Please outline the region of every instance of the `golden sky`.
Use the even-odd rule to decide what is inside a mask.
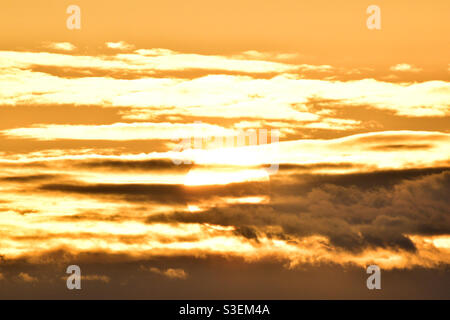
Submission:
[[[339,275],[346,268],[364,275],[366,265],[376,264],[391,275],[402,270],[401,277],[412,278],[418,270],[447,277],[450,263],[450,81],[448,1],[377,1],[381,11],[381,30],[369,30],[366,25],[368,1],[360,1],[152,1],[7,1],[2,2],[0,21],[0,211],[0,281],[12,291],[51,297],[64,275],[58,273],[67,264],[80,264],[90,270],[84,278],[92,284],[92,297],[99,297],[108,284],[118,285],[107,294],[120,296],[120,286],[131,286],[134,272],[147,275],[146,282],[159,281],[167,297],[203,297],[201,291],[188,291],[193,281],[202,281],[202,270],[220,270],[236,281],[228,294],[242,290],[234,264],[273,274],[280,282],[274,285],[273,298],[283,291],[279,284],[307,268],[313,273]],[[68,30],[66,8],[73,3],[81,8],[81,30]],[[318,283],[318,290],[302,297],[347,297],[358,284],[355,278],[348,283],[349,292],[334,296]],[[437,297],[449,297],[439,289],[442,281],[434,278]],[[242,297],[258,297],[258,290],[248,290]],[[383,297],[398,297],[403,295],[393,289]],[[163,297],[142,292],[136,297]],[[426,287],[416,296],[429,297]],[[283,297],[295,298],[300,296],[294,291]],[[173,281],[185,289],[175,292]],[[0,297],[8,297],[8,291],[0,291]],[[322,270],[335,265],[338,271]],[[265,278],[254,276],[253,284]],[[36,291],[27,291],[31,283]]]

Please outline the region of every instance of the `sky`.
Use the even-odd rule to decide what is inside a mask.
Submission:
[[[449,299],[450,229],[450,84],[449,1],[287,1],[119,1],[4,1],[0,11],[0,204],[0,298],[253,299],[391,299]],[[66,267],[77,264],[82,270],[82,291],[66,289]],[[382,269],[382,290],[368,290],[366,268],[374,263]],[[380,7],[381,30],[367,28],[368,5]],[[80,7],[80,29],[68,29],[69,5]]]

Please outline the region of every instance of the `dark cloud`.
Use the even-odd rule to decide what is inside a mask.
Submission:
[[[408,150],[412,150],[429,149],[433,148],[433,145],[429,144],[388,144],[384,145],[381,145],[369,148],[372,150],[377,151],[393,151]]]
[[[146,223],[204,223],[235,227],[235,234],[250,239],[258,240],[261,235],[295,241],[300,238],[313,235],[326,236],[334,247],[356,252],[368,247],[392,248],[414,251],[415,247],[407,235],[411,234],[430,235],[444,235],[450,233],[450,168],[443,167],[405,170],[395,170],[348,174],[291,174],[287,180],[282,174],[272,176],[271,182],[250,182],[208,186],[191,186],[160,184],[104,184],[50,183],[41,185],[37,190],[49,192],[73,193],[91,197],[114,197],[123,201],[140,203],[173,204],[183,205],[212,201],[217,201],[213,207],[203,212],[176,211],[165,214],[153,214],[146,218]],[[256,195],[270,196],[271,200],[269,204],[228,204],[220,202],[220,197],[247,197]],[[92,162],[88,165],[123,168],[131,166],[127,161]],[[136,168],[172,167],[168,162],[157,162],[151,161],[131,164]],[[104,217],[87,212],[72,217],[73,221],[87,219],[102,220]],[[134,218],[127,214],[117,212],[108,216],[109,221],[121,221]],[[273,226],[279,228],[280,232],[274,232]],[[336,164],[344,167],[348,164]]]
[[[292,186],[288,183],[283,182],[282,178],[273,177],[279,187],[284,189],[281,193],[289,194],[291,192],[295,192],[295,187],[300,188],[305,191],[307,191],[314,187],[319,187],[323,185],[330,184],[342,186],[352,186],[365,189],[372,189],[382,187],[391,187],[405,180],[409,180],[433,174],[441,173],[450,170],[450,167],[434,167],[430,168],[411,169],[395,170],[380,170],[369,172],[363,172],[340,174],[295,174],[291,174],[290,177],[296,180]],[[280,164],[280,168],[284,167]]]
[[[235,231],[234,232],[236,235],[246,237],[244,238],[258,240],[258,237],[255,229],[251,227],[247,226],[240,226],[242,227],[237,227]]]
[[[38,174],[36,175],[32,175],[12,176],[0,178],[0,181],[11,182],[18,182],[23,183],[37,181],[45,180],[49,180],[60,177],[62,175],[42,174]]]
[[[53,219],[57,221],[67,222],[67,221],[71,222],[84,221],[96,221],[115,222],[119,222],[132,219],[134,218],[127,215],[110,213],[112,214],[102,214],[95,212],[91,212],[87,211],[79,214],[68,215],[64,215]],[[137,221],[136,217],[135,218]]]
[[[323,162],[323,163],[301,164],[280,164],[279,166],[279,170],[284,170],[305,171],[309,171],[325,169],[349,169],[360,168],[364,166],[360,164],[348,163],[329,163]]]
[[[246,182],[242,183],[236,183],[225,185],[195,186],[191,186],[164,184],[94,184],[58,183],[41,185],[37,190],[79,194],[87,196],[111,196],[118,197],[131,202],[153,202],[169,204],[179,204],[188,202],[205,201],[220,197],[238,197],[256,195],[267,194],[270,187],[269,182]]]
[[[0,163],[0,167],[9,168],[27,168],[42,169],[46,169],[50,167],[51,167],[48,162],[42,161],[33,161],[29,162],[8,162]]]
[[[75,166],[85,168],[93,168],[91,169],[103,168],[121,170],[144,170],[149,171],[153,170],[162,171],[170,170],[175,171],[186,171],[190,169],[194,165],[184,164],[182,163],[178,165],[174,164],[172,160],[168,159],[154,159],[150,160],[97,160],[87,161],[80,163]]]
[[[334,247],[356,252],[368,247],[374,248],[378,247],[415,251],[415,246],[407,236],[411,234],[428,235],[444,235],[450,232],[450,171],[442,171],[438,174],[438,168],[429,170],[398,172],[399,176],[395,182],[385,183],[381,179],[393,175],[386,172],[335,177],[328,177],[328,182],[317,185],[306,184],[302,186],[298,184],[299,188],[292,184],[282,187],[272,184],[271,204],[242,204],[225,207],[216,207],[204,212],[193,213],[179,212],[149,216],[146,221],[150,223],[160,222],[171,223],[206,223],[236,227],[237,233],[247,238],[256,238],[258,234],[270,233],[271,228],[280,227],[284,236],[294,240],[305,236],[318,235],[326,236]],[[368,184],[372,183],[372,187],[361,188],[353,183],[362,181]],[[283,189],[291,192],[283,193]]]
[[[182,203],[187,201],[183,187],[179,185],[157,184],[102,184],[86,185],[64,184],[47,184],[40,187],[40,190],[82,194],[91,196],[96,195],[100,195],[119,196],[131,201],[151,201],[163,203]]]

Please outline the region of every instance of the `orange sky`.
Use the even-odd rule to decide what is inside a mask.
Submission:
[[[343,66],[383,66],[401,61],[433,68],[435,77],[444,76],[438,69],[446,66],[450,43],[444,35],[449,34],[448,14],[450,5],[447,0],[425,1],[389,1],[381,0],[376,3],[382,10],[382,29],[378,31],[367,30],[365,22],[367,18],[366,9],[373,2],[356,0],[338,1],[302,1],[286,0],[278,1],[232,0],[222,4],[205,0],[183,1],[93,1],[81,0],[76,2],[82,9],[82,30],[75,32],[64,29],[66,17],[65,10],[72,1],[45,1],[5,0],[2,5],[2,16],[0,27],[3,31],[0,44],[2,48],[25,48],[43,41],[69,41],[95,51],[102,42],[123,40],[141,47],[161,47],[185,52],[210,53],[233,53],[248,50],[295,52],[302,55],[302,61],[309,63],[331,63]]]
[[[37,282],[43,293],[54,279],[38,273],[35,268],[57,268],[61,262],[86,264],[93,268],[88,278],[99,286],[108,285],[113,276],[92,263],[92,255],[101,254],[110,268],[129,262],[129,272],[144,272],[160,279],[169,296],[174,293],[165,281],[188,282],[202,277],[194,272],[210,259],[231,259],[266,270],[265,262],[274,260],[281,280],[288,271],[332,265],[361,269],[374,262],[388,272],[426,270],[433,273],[448,269],[450,262],[450,152],[450,80],[448,1],[380,1],[382,30],[368,30],[366,8],[372,1],[189,1],[76,1],[81,9],[82,30],[67,30],[66,25],[68,1],[3,1],[0,16],[0,182],[0,257],[0,279],[12,287]],[[241,277],[225,262],[223,267],[230,277]],[[128,284],[125,271],[118,276]]]

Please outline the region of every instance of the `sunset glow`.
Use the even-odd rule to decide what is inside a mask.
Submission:
[[[136,297],[221,298],[231,294],[246,298],[329,298],[353,296],[374,298],[358,287],[368,265],[377,264],[390,278],[400,279],[376,299],[400,296],[427,297],[436,285],[435,297],[450,298],[442,284],[450,278],[450,93],[449,1],[416,1],[406,9],[397,1],[378,1],[383,17],[381,29],[367,29],[367,3],[354,0],[345,2],[305,1],[231,1],[219,4],[201,0],[190,2],[140,1],[116,2],[76,1],[83,13],[81,30],[66,27],[66,2],[44,1],[38,6],[31,0],[5,1],[0,14],[0,142],[0,297],[25,292],[24,298],[46,293],[59,298],[56,283],[64,285],[61,270],[71,264],[89,268],[92,297],[122,297],[136,288]],[[319,287],[308,283],[309,274],[324,281]],[[342,279],[351,279],[344,289]],[[158,287],[161,294],[149,290]]]

